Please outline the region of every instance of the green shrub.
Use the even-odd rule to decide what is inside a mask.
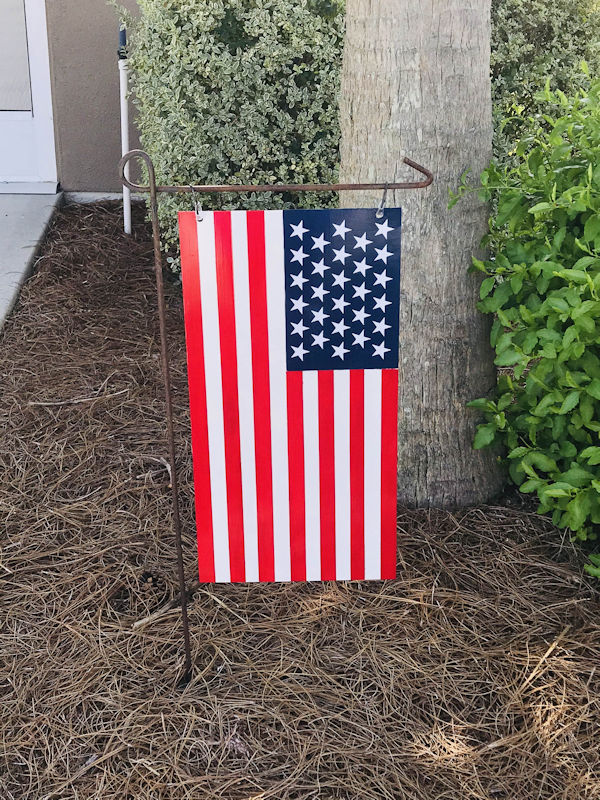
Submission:
[[[479,309],[495,316],[491,336],[496,365],[504,369],[495,399],[480,398],[470,405],[482,410],[487,421],[478,427],[474,447],[501,444],[506,450],[510,476],[523,493],[537,493],[540,513],[551,512],[554,523],[584,540],[593,534],[593,526],[600,524],[600,81],[594,81],[587,92],[582,89],[570,98],[548,88],[536,101],[546,104],[546,117],[516,148],[517,164],[501,167],[493,165],[482,174],[483,197],[497,200],[497,211],[491,220],[487,243],[493,255],[487,262],[474,259],[474,267],[484,273]]]
[[[130,66],[142,145],[152,157],[160,183],[242,184],[331,182],[336,178],[339,148],[338,92],[343,34],[343,0],[139,0],[140,18],[129,21],[131,47]],[[335,202],[335,196],[316,195],[286,196],[266,194],[240,195],[205,195],[204,207],[267,207],[312,206]],[[176,213],[190,198],[162,196],[159,201],[163,240],[167,247],[177,247]]]
[[[579,65],[582,60],[588,60],[592,74],[600,74],[600,5],[597,0],[492,0],[492,44],[491,63],[494,116],[494,155],[503,162],[527,128],[529,118],[543,109],[536,95],[544,87],[547,77],[551,78],[554,87],[568,93],[574,92],[578,85]]]
[[[153,158],[160,181],[170,183],[328,182],[335,179],[339,157],[338,87],[342,52],[344,0],[139,0],[140,17],[129,20],[131,73],[142,144]],[[527,125],[529,117],[541,109],[535,96],[549,75],[558,89],[572,91],[580,59],[586,58],[594,72],[600,65],[600,13],[597,0],[492,0],[492,82],[495,122],[495,155],[504,161]],[[275,207],[335,205],[335,196],[213,195],[205,200],[206,207]],[[189,204],[189,197],[160,197],[160,214],[166,248],[177,249],[175,210]]]

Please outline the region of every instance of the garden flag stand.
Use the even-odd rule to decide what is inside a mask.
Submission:
[[[384,209],[385,194],[379,209],[263,211],[211,211],[179,212],[200,578],[201,582],[378,579],[395,577],[398,342],[401,209]],[[144,151],[132,150],[120,160],[121,180],[130,190],[150,195],[173,509],[185,653],[184,681],[190,678],[192,665],[179,511],[157,199],[157,192],[186,193],[333,191],[424,188],[433,182],[432,172],[405,157],[404,162],[426,176],[424,181],[386,184],[157,186],[152,161]],[[141,158],[148,168],[149,186],[130,183],[124,170],[131,158]]]

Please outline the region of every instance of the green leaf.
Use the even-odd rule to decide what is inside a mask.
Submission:
[[[496,358],[494,363],[498,366],[511,366],[519,362],[522,358],[522,354],[515,349],[514,347],[510,347],[505,350]]]
[[[544,481],[540,479],[533,478],[526,481],[519,487],[521,492],[526,493],[531,493],[540,489],[545,485]]]
[[[510,407],[514,400],[514,396],[512,392],[507,392],[502,395],[498,400],[497,405],[498,411],[503,411]]]
[[[572,311],[571,314],[572,319],[575,320],[582,316],[591,312],[595,313],[599,307],[599,303],[595,301],[586,300],[579,306]]]
[[[482,281],[480,288],[480,299],[483,299],[489,295],[493,288],[495,283],[495,277],[492,276],[487,278]]]
[[[478,426],[476,434],[474,438],[473,447],[475,449],[481,449],[491,444],[494,439],[496,432],[496,426],[491,423]]]
[[[545,202],[541,202],[528,209],[530,214],[536,214],[553,209],[554,205],[550,203]]]
[[[584,449],[581,453],[581,457],[587,460],[588,464],[592,466],[600,464],[600,447],[595,446],[591,446]]]
[[[584,568],[587,573],[593,577],[600,578],[600,566],[594,566],[590,564],[584,564]]]
[[[566,349],[576,340],[579,334],[577,329],[574,325],[570,325],[566,330],[563,336],[562,347]]]
[[[593,242],[600,237],[600,215],[593,215],[588,218],[584,227],[584,240],[589,243]]]
[[[556,276],[575,283],[578,284],[582,284],[587,283],[588,277],[587,273],[582,270],[570,269],[566,269],[558,271],[554,273]]]
[[[527,462],[545,472],[552,472],[558,469],[556,462],[544,453],[537,451],[531,451],[523,460],[524,464]]]
[[[486,273],[487,269],[486,264],[482,261],[474,257],[472,257],[472,264],[475,269],[482,272]]]
[[[512,290],[509,282],[504,282],[496,286],[495,290],[491,296],[482,301],[482,305],[485,305],[486,311],[496,312],[504,305],[512,294]]]
[[[496,220],[497,226],[504,226],[510,218],[518,212],[519,207],[523,201],[523,196],[520,192],[516,193],[513,192],[503,196],[498,205],[498,211]]]
[[[523,275],[514,275],[510,280],[511,289],[513,293],[517,294],[521,291],[523,284]]]
[[[600,400],[600,379],[595,378],[587,385],[585,389],[587,393],[596,399]]]
[[[492,411],[496,411],[496,405],[487,398],[478,398],[471,401],[467,402],[467,407],[481,410]]]
[[[531,449],[524,446],[520,446],[510,451],[507,458],[512,459],[521,458],[527,454]]]
[[[567,513],[563,519],[571,530],[576,531],[580,529],[584,524],[591,509],[591,499],[588,491],[579,491],[567,505]]]
[[[562,415],[566,414],[578,405],[580,397],[580,391],[572,390],[574,391],[569,392],[566,397],[562,404],[558,413]]]
[[[584,396],[581,400],[579,406],[579,411],[583,420],[586,425],[592,420],[594,413],[594,404],[592,400],[589,396]]]
[[[536,416],[544,416],[548,410],[556,401],[554,393],[550,393],[543,397],[536,407],[531,410],[531,413]]]
[[[544,495],[545,496],[554,498],[569,497],[574,489],[564,482],[556,482],[548,485],[542,490]]]
[[[582,467],[574,463],[567,471],[562,474],[562,480],[576,488],[580,488],[590,482],[594,477],[594,475]]]

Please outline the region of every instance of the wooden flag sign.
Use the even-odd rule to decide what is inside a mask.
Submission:
[[[226,211],[180,212],[179,219],[188,364],[200,580],[205,582],[376,579],[396,577],[397,408],[401,209],[386,209],[379,217],[374,209],[344,210]]]

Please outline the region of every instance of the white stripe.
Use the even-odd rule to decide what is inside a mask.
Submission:
[[[238,398],[241,460],[242,498],[244,529],[245,575],[246,581],[258,581],[258,543],[255,458],[254,418],[249,285],[248,252],[246,211],[231,211],[235,317],[238,378]]]
[[[377,369],[366,369],[364,373],[365,408],[364,477],[365,557],[365,579],[381,579],[381,429],[382,407],[382,372]]]
[[[320,481],[319,458],[319,417],[318,394],[318,371],[303,371],[302,376],[304,424],[304,460],[305,482],[305,536],[306,558],[306,577],[308,581],[321,580],[320,521]]]
[[[335,542],[336,580],[351,580],[350,507],[350,372],[346,370],[334,370],[334,442],[335,464]]]
[[[275,581],[287,581],[291,579],[288,466],[287,415],[286,347],[284,247],[283,211],[266,211],[264,215],[266,251],[266,283],[268,318],[272,464],[274,551]]]
[[[197,223],[203,333],[206,382],[206,389],[213,531],[215,575],[216,582],[230,582],[230,572],[227,504],[221,363],[217,292],[214,217],[212,212],[204,212],[202,221]]]

